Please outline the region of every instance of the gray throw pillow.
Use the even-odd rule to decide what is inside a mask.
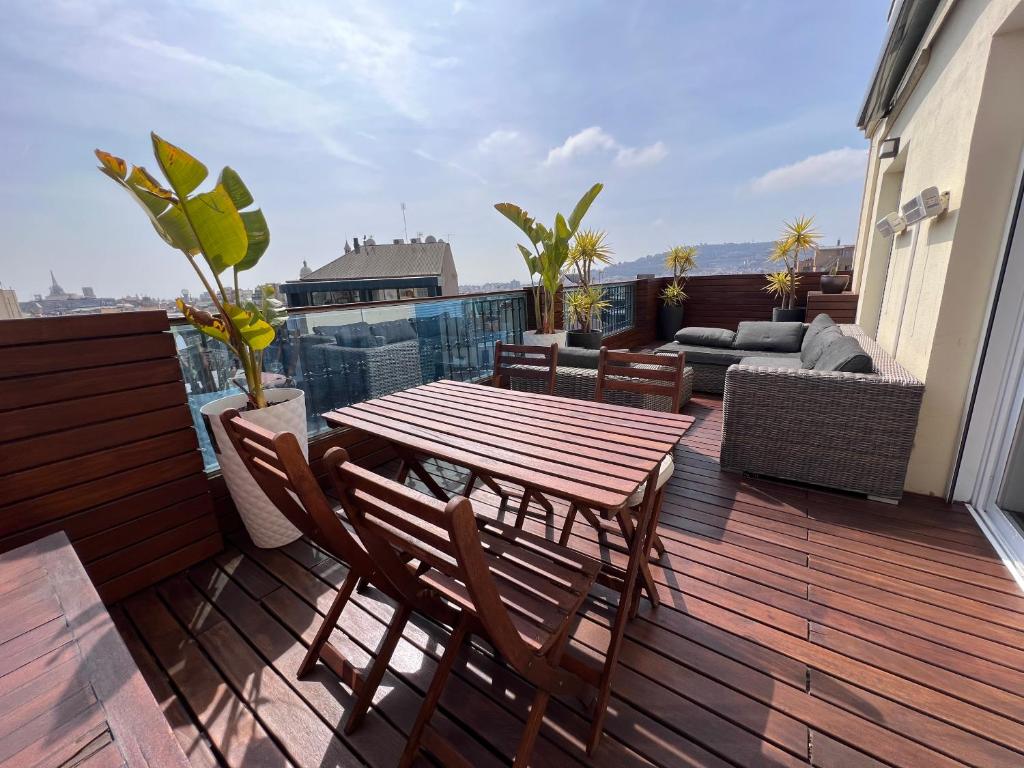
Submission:
[[[719,348],[733,348],[736,333],[726,329],[703,327],[687,327],[679,330],[675,335],[675,341],[681,344]]]
[[[587,369],[597,369],[599,357],[599,350],[595,350],[570,347],[560,347],[558,351],[557,360],[557,365],[559,368],[564,367]]]
[[[805,341],[802,347],[800,355],[801,361],[805,368],[814,368],[820,359],[825,349],[834,339],[844,337],[838,326],[833,324],[818,331],[810,342]]]
[[[405,319],[396,320],[374,323],[371,327],[371,331],[374,335],[383,337],[388,344],[417,339],[417,334],[409,320]]]
[[[798,322],[744,321],[738,324],[733,346],[737,349],[756,351],[799,352],[805,331],[805,324]]]
[[[814,366],[814,370],[860,373],[873,373],[873,363],[871,358],[854,338],[841,335],[828,343]]]
[[[828,328],[836,326],[836,323],[826,314],[819,314],[814,319],[807,327],[802,344],[801,353],[814,341],[821,332]]]
[[[377,338],[371,332],[369,324],[363,322],[359,322],[348,325],[339,326],[335,336],[338,346],[352,348],[368,348],[378,346]]]

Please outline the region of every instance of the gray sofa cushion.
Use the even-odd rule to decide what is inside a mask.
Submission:
[[[414,340],[418,338],[416,330],[408,319],[397,319],[397,320],[375,323],[370,327],[372,335],[383,337],[386,344],[397,343],[403,341]]]
[[[557,367],[568,367],[586,369],[598,369],[599,350],[595,350],[571,347],[560,347],[558,351],[557,362]]]
[[[777,355],[775,356],[750,356],[743,359],[741,364],[745,366],[750,366],[771,368],[794,369],[800,369],[803,367],[801,361],[798,357],[784,357]]]
[[[805,331],[804,323],[796,322],[749,321],[742,321],[738,325],[734,343],[736,349],[778,352],[799,352]]]
[[[828,315],[823,313],[816,316],[812,322],[807,327],[801,347],[801,351],[807,348],[817,337],[821,332],[827,328],[837,325]]]
[[[336,330],[334,335],[337,342],[338,346],[352,348],[367,348],[379,346],[378,341],[375,336],[371,331],[369,324],[361,322],[340,326],[333,326]]]
[[[675,335],[674,340],[680,344],[686,344],[698,346],[720,348],[730,348],[734,347],[735,332],[726,329],[702,327],[690,327],[680,329]]]
[[[872,359],[854,338],[840,335],[829,342],[814,366],[815,370],[846,372],[857,373],[873,373]]]
[[[842,338],[843,334],[838,326],[834,324],[829,326],[819,329],[810,343],[804,343],[800,354],[804,367],[814,369],[828,345],[838,338]]]
[[[680,351],[684,352],[686,356],[686,364],[694,363],[695,364],[728,366],[739,362],[750,356],[781,358],[791,358],[799,360],[799,352],[768,352],[761,350],[737,349],[723,349],[680,344],[675,342],[670,342],[656,349],[656,353],[663,354],[675,354]]]

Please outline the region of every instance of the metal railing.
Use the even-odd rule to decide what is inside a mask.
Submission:
[[[635,304],[636,282],[598,284],[603,291],[605,299],[610,302],[609,306],[594,316],[591,329],[601,331],[604,338],[635,327]],[[568,296],[577,289],[566,287],[563,292],[565,302],[563,307],[566,330],[580,330],[580,323],[571,321],[568,309]]]
[[[305,390],[309,436],[328,431],[322,412],[440,379],[474,380],[492,375],[494,342],[521,343],[527,326],[526,295],[521,291],[412,300],[313,310],[290,310],[288,320],[264,355],[264,372],[281,376],[281,384]],[[201,334],[186,323],[172,326],[191,410],[208,472],[217,468],[217,460],[199,409],[206,403],[240,390],[231,382],[239,366],[225,345]]]

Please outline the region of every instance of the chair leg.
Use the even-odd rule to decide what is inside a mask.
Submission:
[[[577,506],[574,501],[569,507],[558,542],[560,546],[567,546],[572,530],[577,512]]]
[[[532,491],[524,488],[523,494],[514,523],[514,527],[521,529],[525,521],[526,514],[532,494]]]
[[[332,632],[336,626],[345,605],[350,597],[359,579],[358,575],[350,569],[339,591],[307,652],[298,670],[297,677],[301,678],[308,674],[318,661],[323,648],[328,641]]]
[[[528,765],[534,749],[535,742],[542,724],[544,714],[550,698],[550,691],[538,689],[531,704],[528,718],[519,743],[516,750],[513,768],[524,768]]]
[[[423,732],[436,708],[448,677],[454,665],[460,649],[468,634],[469,626],[469,618],[462,616],[450,637],[448,646],[446,647],[409,735],[408,741],[398,764],[399,768],[409,768],[418,753]]]
[[[402,603],[397,608],[369,672],[360,688],[357,698],[346,722],[344,728],[346,734],[352,734],[361,723],[372,703],[373,697],[387,668],[388,664],[411,614],[411,607],[406,604]]]

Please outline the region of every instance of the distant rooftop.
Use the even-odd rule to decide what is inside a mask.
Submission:
[[[302,277],[303,281],[391,278],[413,276],[441,276],[446,258],[452,260],[451,250],[448,243],[438,240],[431,242],[411,242],[397,241],[390,244],[375,244],[372,239],[361,245],[357,241],[354,249],[348,250],[345,254],[324,266]]]

